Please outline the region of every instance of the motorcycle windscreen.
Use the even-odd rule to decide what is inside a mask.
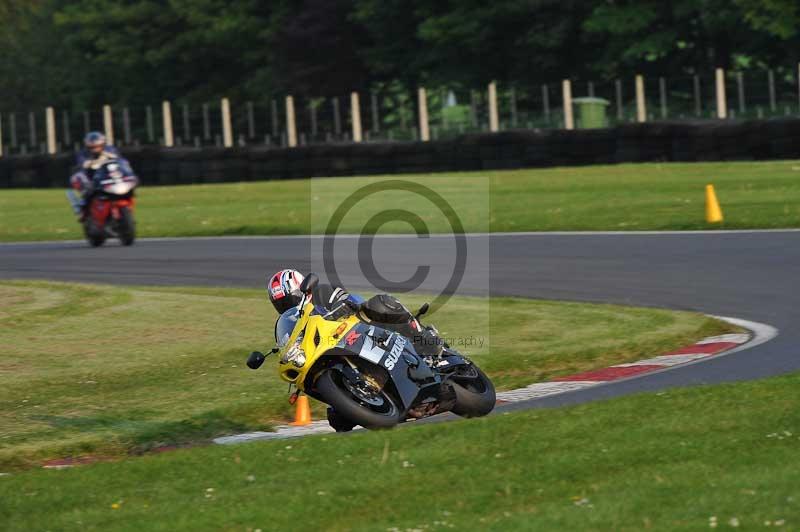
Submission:
[[[296,307],[292,307],[284,312],[279,318],[276,323],[275,334],[276,343],[279,348],[283,348],[287,343],[299,318],[299,309]]]

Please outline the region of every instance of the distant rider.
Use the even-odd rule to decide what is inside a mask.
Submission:
[[[122,158],[118,148],[107,144],[105,135],[98,131],[93,131],[86,134],[84,138],[84,147],[76,155],[76,163],[74,172],[70,178],[70,186],[77,192],[81,194],[81,201],[80,206],[82,211],[88,203],[94,190],[92,180],[93,174],[101,165],[109,160]]]

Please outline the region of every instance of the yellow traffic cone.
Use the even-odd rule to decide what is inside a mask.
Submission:
[[[303,426],[311,424],[311,415],[308,397],[304,395],[300,395],[297,399],[296,404],[296,410],[295,421],[289,424],[293,426]]]
[[[716,195],[714,187],[711,183],[706,186],[706,219],[707,223],[718,223],[723,221],[723,214]]]

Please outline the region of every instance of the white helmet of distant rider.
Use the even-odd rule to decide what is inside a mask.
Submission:
[[[97,157],[102,153],[106,146],[106,138],[104,134],[98,131],[93,131],[86,134],[84,138],[84,146],[93,156]]]

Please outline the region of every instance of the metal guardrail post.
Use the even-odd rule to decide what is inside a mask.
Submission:
[[[114,136],[113,119],[112,110],[110,105],[103,105],[103,116],[104,132],[108,143],[114,145]]]
[[[420,87],[418,90],[418,107],[419,121],[420,141],[426,142],[430,140],[430,135],[426,91],[424,87]]]
[[[646,106],[644,84],[643,75],[636,75],[635,81],[636,95],[637,118],[637,122],[641,123],[646,122],[647,117],[646,112]]]
[[[489,126],[490,132],[495,132],[499,131],[499,123],[498,104],[497,97],[496,84],[493,80],[488,86],[489,119]]]
[[[362,142],[362,128],[360,108],[360,100],[358,92],[351,92],[351,111],[352,137],[354,142]]]
[[[228,148],[233,147],[233,136],[230,109],[230,103],[228,98],[222,98],[221,103],[221,113],[223,136],[223,147]]]
[[[562,95],[564,119],[564,126],[566,130],[574,130],[574,122],[572,100],[571,81],[567,79],[562,81]]]
[[[47,153],[51,155],[56,154],[57,150],[56,141],[56,133],[55,112],[53,107],[49,106],[45,110],[46,118],[46,127],[47,149]]]
[[[169,101],[162,101],[162,116],[164,135],[164,146],[169,148],[174,147],[173,122],[172,121],[171,105]]]
[[[288,146],[292,148],[297,146],[297,135],[295,117],[295,112],[293,96],[286,96],[285,102],[286,110],[286,122]]]
[[[727,119],[727,106],[725,80],[725,71],[721,68],[717,68],[715,72],[716,82],[716,96],[717,118],[722,119]]]

